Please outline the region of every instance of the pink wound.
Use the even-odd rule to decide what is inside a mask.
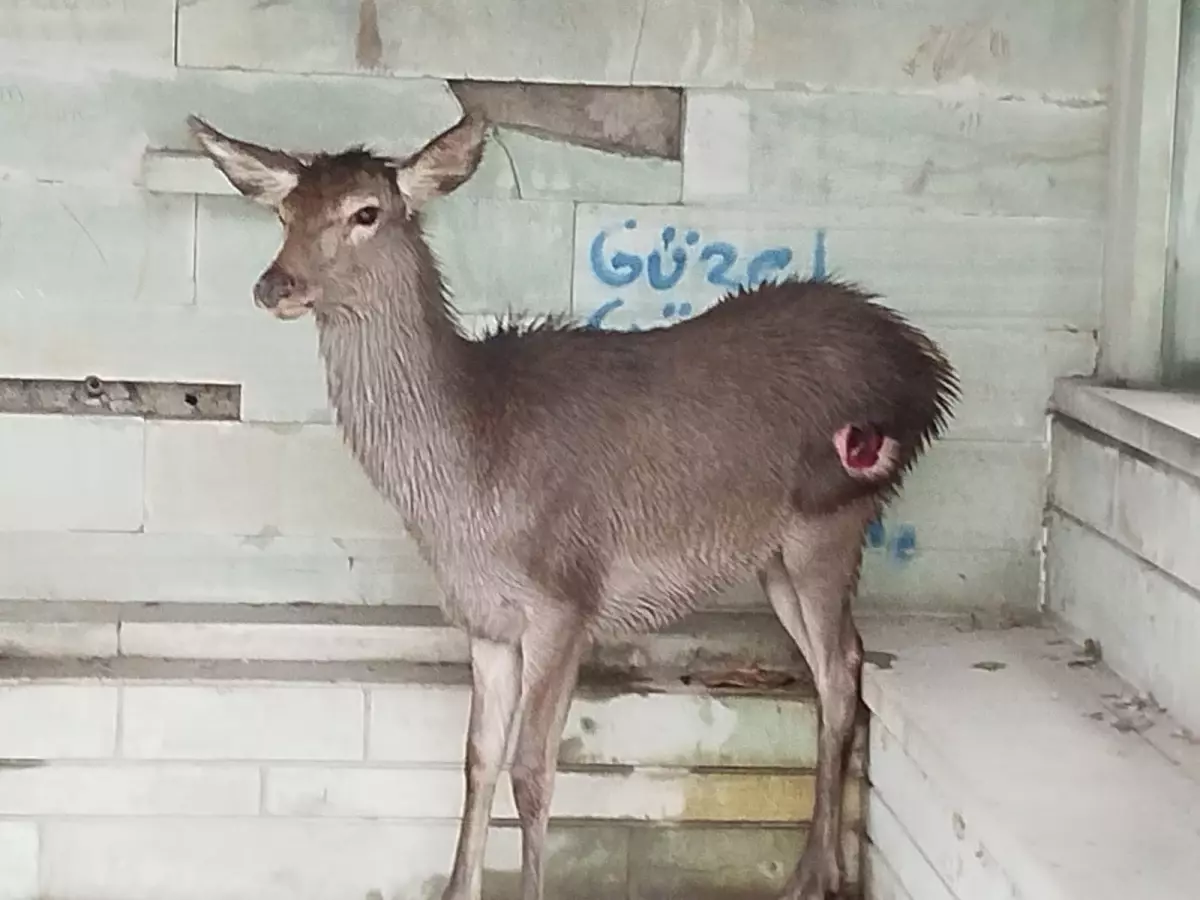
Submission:
[[[849,469],[863,470],[873,468],[878,462],[885,437],[872,427],[846,426],[839,435],[844,465]]]

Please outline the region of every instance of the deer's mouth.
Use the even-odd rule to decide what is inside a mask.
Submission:
[[[289,300],[280,301],[271,311],[277,319],[284,320],[293,320],[302,317],[313,308],[313,300]]]

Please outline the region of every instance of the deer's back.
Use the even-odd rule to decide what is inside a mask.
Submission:
[[[778,545],[790,526],[868,499],[872,492],[845,474],[831,437],[845,423],[872,424],[901,443],[904,469],[937,430],[954,386],[951,370],[924,337],[850,287],[825,283],[787,282],[731,298],[698,317],[664,330],[626,334],[551,328],[493,337],[479,346],[474,429],[480,440],[483,481],[503,498],[502,537],[540,580],[559,590],[564,580],[574,583],[573,593],[617,603],[624,616],[653,617],[663,611],[665,596],[683,598],[752,573]]]

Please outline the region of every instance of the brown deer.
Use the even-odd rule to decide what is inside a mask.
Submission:
[[[789,279],[738,292],[687,322],[637,333],[604,332],[553,318],[537,325],[501,326],[477,341],[464,336],[422,229],[421,208],[464,183],[480,164],[488,126],[468,115],[406,159],[385,158],[360,148],[304,158],[233,139],[191,116],[188,123],[205,151],[240,193],[277,212],[284,229],[282,248],[253,287],[254,302],[283,320],[315,314],[330,400],[346,442],[376,488],[398,508],[440,582],[445,616],[469,634],[472,693],[466,748],[466,797],[446,900],[480,899],[485,838],[497,779],[507,760],[522,831],[522,889],[525,900],[543,897],[544,850],[559,742],[582,658],[597,634],[653,630],[688,613],[703,594],[757,576],[777,615],[809,664],[818,694],[821,719],[814,814],[807,846],[784,892],[788,900],[821,900],[838,894],[846,877],[840,842],[842,788],[860,695],[862,644],[851,614],[867,525],[900,488],[902,478],[946,425],[958,396],[957,374],[933,342],[871,296],[844,284]]]

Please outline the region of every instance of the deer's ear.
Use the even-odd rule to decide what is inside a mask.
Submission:
[[[411,210],[418,210],[431,199],[450,193],[470,178],[480,163],[489,126],[487,120],[469,113],[448,129],[431,140],[426,145],[406,159],[396,162],[396,178],[399,189],[405,195]]]
[[[303,168],[303,162],[287,153],[234,139],[221,133],[196,116],[189,116],[187,121],[191,132],[203,149],[235,188],[248,198],[268,207],[276,208],[295,187]]]

